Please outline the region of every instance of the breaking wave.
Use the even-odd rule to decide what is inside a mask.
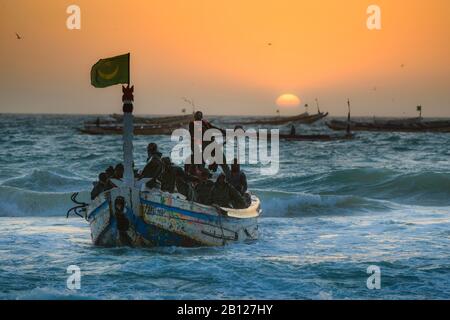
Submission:
[[[382,169],[352,169],[333,172],[315,181],[319,188],[326,192],[332,191],[337,194],[350,194],[360,196],[366,196],[377,199],[384,199],[401,203],[434,206],[446,206],[450,205],[450,173],[441,172],[400,173],[392,170]]]
[[[374,200],[356,196],[326,196],[303,193],[294,193],[259,190],[254,192],[260,197],[262,205],[263,216],[268,217],[293,217],[306,216],[329,215],[336,215],[355,214],[367,212],[377,212],[390,210],[395,206],[391,203],[386,201]]]
[[[65,176],[65,175],[45,170],[35,170],[31,173],[18,177],[9,179],[3,182],[1,185],[35,191],[56,192],[61,192],[76,191],[87,187],[90,183],[84,179]]]
[[[355,214],[369,212],[390,211],[399,204],[446,206],[450,205],[450,175],[445,173],[428,172],[404,174],[400,174],[394,171],[385,169],[349,169],[306,177],[290,179],[291,188],[295,187],[303,192],[293,192],[271,191],[263,183],[259,183],[261,189],[252,189],[261,199],[264,216],[277,217],[292,217],[314,215],[332,215]],[[0,185],[0,216],[63,216],[73,204],[70,199],[71,194],[81,190],[80,198],[88,202],[91,182],[82,177],[70,177],[70,173],[59,173],[43,170],[36,170],[29,174],[6,180]],[[282,177],[272,179],[284,179]]]
[[[0,186],[0,216],[13,217],[36,216],[64,216],[69,208],[73,207],[73,204],[70,199],[72,192],[64,192],[60,193],[54,192],[40,192],[22,189],[6,186]],[[88,192],[81,192],[79,199],[87,200],[89,196]]]

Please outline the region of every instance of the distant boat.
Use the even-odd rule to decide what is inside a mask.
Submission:
[[[257,119],[240,123],[240,125],[280,125],[288,123],[294,123],[311,124],[328,116],[328,113],[319,112],[319,113],[312,115],[307,114],[309,113],[304,113],[294,116],[284,117],[280,117],[280,116],[261,119]]]
[[[172,116],[156,117],[134,117],[134,121],[135,123],[144,124],[162,125],[175,124],[180,125],[187,124],[194,119],[192,114],[187,114],[189,115]],[[117,121],[119,123],[123,121],[123,115],[117,114],[112,114],[111,117]]]
[[[420,118],[396,119],[387,119],[385,120],[381,119],[369,121],[359,121],[331,120],[325,124],[331,129],[340,131],[347,130],[349,124],[352,131],[374,131],[397,132],[450,132],[450,120],[428,120],[426,121],[419,117]]]
[[[94,124],[86,124],[83,128],[78,129],[81,133],[85,134],[96,135],[123,135],[123,126],[120,124],[114,124],[100,125],[98,126]],[[183,127],[178,125],[174,126],[162,125],[154,125],[134,124],[134,135],[171,135],[174,130]]]
[[[193,115],[182,115],[180,116],[148,117],[134,117],[134,135],[168,135],[172,134],[173,130],[187,126],[188,123],[193,120]],[[107,135],[122,134],[123,126],[122,124],[123,120],[123,115],[113,114],[112,115],[104,119],[97,118],[97,120],[84,122],[84,127],[79,129],[80,132],[85,134],[100,135]]]
[[[346,140],[350,140],[354,138],[354,134],[347,134],[343,136],[329,135],[324,134],[306,135],[296,135],[284,134],[280,134],[279,136],[280,140],[293,141],[313,141],[324,142],[331,141]]]

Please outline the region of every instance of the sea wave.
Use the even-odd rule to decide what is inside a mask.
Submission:
[[[268,217],[294,217],[307,216],[330,215],[336,215],[355,214],[369,212],[378,212],[391,210],[395,205],[387,201],[376,200],[355,196],[346,196],[320,195],[304,193],[298,193],[282,192],[262,190],[256,190],[255,193],[260,197],[263,211],[263,216]]]
[[[261,199],[264,216],[271,217],[293,217],[313,215],[335,215],[372,211],[377,211],[390,210],[391,203],[384,201],[366,199],[361,197],[347,196],[323,196],[311,194],[293,193],[271,191],[257,190],[256,193]],[[0,186],[0,216],[14,217],[37,216],[62,216],[74,205],[70,199],[72,192],[41,192],[23,189],[7,186]],[[79,194],[79,199],[83,201],[89,202],[89,191],[84,191]]]
[[[71,201],[70,197],[72,193],[70,192],[40,192],[28,190],[7,186],[0,186],[0,217],[15,217],[38,216],[64,216],[69,208],[73,207],[74,205]],[[85,191],[81,193],[79,199],[86,202],[89,198],[89,193]]]
[[[304,193],[310,194],[350,196],[390,201],[400,204],[426,206],[445,207],[450,205],[450,172],[426,171],[417,172],[379,168],[352,168],[307,174],[299,173],[286,174],[255,180],[257,186],[262,189],[270,189],[276,186],[278,190],[284,190],[292,192],[299,190]]]
[[[34,191],[45,192],[61,192],[76,191],[84,188],[91,183],[84,179],[72,176],[71,177],[51,171],[45,170],[35,170],[30,173],[22,176],[9,179],[3,182],[1,185]]]
[[[411,204],[433,206],[446,206],[450,205],[450,173],[446,172],[413,172],[405,173],[387,169],[350,169],[332,172],[314,182],[319,189],[326,191],[331,191],[336,194],[349,194],[377,199],[383,199],[404,204]]]
[[[303,177],[292,177],[288,179],[291,187],[296,185],[301,192],[288,192],[273,190],[264,187],[264,183],[255,182],[255,186],[262,185],[262,189],[252,189],[261,199],[265,216],[293,217],[300,216],[330,214],[342,214],[389,210],[399,204],[433,206],[450,206],[450,174],[446,173],[429,172],[411,173],[406,174],[387,169],[358,168],[354,169],[340,170]],[[35,170],[29,174],[6,180],[0,185],[0,216],[50,216],[63,215],[73,204],[70,200],[70,195],[74,192],[80,191],[83,198],[88,202],[91,182],[82,177],[74,176],[67,172],[42,170]],[[275,180],[284,178],[279,176]]]

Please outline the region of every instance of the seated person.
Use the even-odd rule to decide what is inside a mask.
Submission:
[[[195,197],[195,192],[190,179],[191,178],[190,176],[185,174],[183,170],[179,167],[173,167],[173,170],[175,174],[175,181],[177,192],[185,196],[187,200],[191,201],[195,201],[196,195]]]
[[[122,180],[123,178],[124,172],[124,168],[123,164],[119,163],[120,164],[117,164],[114,170],[114,173],[112,178],[119,180]]]
[[[218,168],[219,170],[219,165],[215,162],[208,166],[209,171],[210,170],[212,177],[215,177],[217,180],[217,178],[219,174]],[[220,165],[221,170],[223,174],[227,177],[229,176],[230,172],[229,166],[224,162],[224,163]]]
[[[238,191],[228,183],[226,182],[226,178],[224,174],[220,174],[215,183],[211,193],[212,199],[212,204],[219,205],[217,206],[228,208],[243,209],[247,207],[246,203],[244,199]]]
[[[162,153],[158,151],[158,147],[157,144],[153,143],[149,143],[147,147],[147,153],[148,155],[147,162],[154,156],[158,156],[160,158],[162,157]]]
[[[196,200],[198,203],[206,205],[211,205],[212,203],[212,199],[211,195],[212,189],[214,186],[214,182],[208,179],[208,175],[204,172],[199,183],[195,186]]]
[[[166,157],[161,158],[162,166],[162,172],[160,176],[161,186],[161,191],[172,193],[175,191],[175,179],[176,181],[175,171],[171,162],[170,158]]]
[[[94,183],[94,187],[91,192],[91,200],[93,200],[97,197],[102,193],[107,190],[108,186],[107,185],[108,181],[108,177],[106,173],[105,172],[101,172],[98,177],[99,181]]]
[[[238,191],[239,191],[241,195],[244,195],[247,191],[248,186],[247,185],[247,180],[246,176],[244,172],[240,170],[240,166],[237,159],[235,158],[233,163],[231,166],[231,171],[228,177],[227,177],[228,182]]]
[[[148,151],[148,156],[147,164],[144,168],[140,176],[141,180],[143,178],[155,178],[155,179],[159,178],[163,170],[163,165],[161,157],[162,155],[161,153],[157,151],[157,147],[156,144],[149,144]]]
[[[108,179],[113,177],[114,173],[114,167],[110,166],[105,170],[107,171],[105,171],[108,177]]]

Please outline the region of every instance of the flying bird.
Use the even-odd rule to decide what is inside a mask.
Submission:
[[[23,38],[16,32],[15,34],[17,38],[17,40],[21,40]]]

